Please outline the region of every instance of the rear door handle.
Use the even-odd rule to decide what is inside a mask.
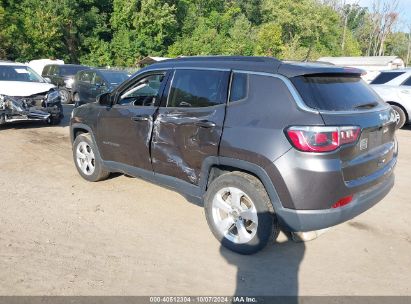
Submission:
[[[405,94],[410,94],[410,91],[408,90],[402,90],[401,92]]]
[[[212,128],[216,126],[216,124],[214,122],[206,120],[200,120],[202,121],[197,121],[196,124],[197,126],[205,128]]]
[[[144,121],[148,121],[152,118],[151,117],[150,115],[139,115],[131,117],[132,120],[138,122]]]

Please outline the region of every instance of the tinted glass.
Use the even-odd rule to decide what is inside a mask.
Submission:
[[[46,66],[43,68],[42,75],[48,75],[49,69],[50,71],[50,66]]]
[[[227,94],[228,77],[229,73],[221,71],[195,70],[177,70],[176,69],[171,88],[168,103],[168,107],[205,107],[217,105],[226,102]]]
[[[127,73],[119,72],[115,72],[103,71],[105,72],[101,72],[106,81],[112,85],[116,86],[120,84],[124,81],[129,78],[129,77]]]
[[[86,67],[80,66],[66,66],[62,65],[61,67],[60,65],[60,76],[70,76],[74,75],[79,71],[87,69]]]
[[[405,73],[403,72],[383,72],[375,78],[371,83],[372,84],[384,84],[394,79],[399,76],[400,76]]]
[[[232,80],[230,98],[230,102],[233,102],[241,100],[246,98],[248,94],[248,74],[242,73],[234,73],[233,76]]]
[[[118,104],[124,105],[127,104],[132,104],[136,106],[153,106],[156,102],[161,84],[164,79],[165,74],[158,74],[154,75],[151,75],[141,79],[135,84],[122,93],[119,99]]]
[[[362,109],[375,106],[380,102],[380,98],[359,76],[337,75],[333,75],[325,75],[301,76],[292,78],[293,83],[299,92],[302,98],[308,107],[320,110],[339,111],[359,109]]]
[[[89,72],[84,72],[80,74],[80,80],[81,82],[90,84],[92,81],[93,77],[93,73]]]
[[[0,66],[0,81],[10,81],[31,82],[44,82],[43,78],[36,73],[35,71],[30,68],[26,66]]]
[[[411,86],[411,77],[407,79],[402,85],[407,86]]]

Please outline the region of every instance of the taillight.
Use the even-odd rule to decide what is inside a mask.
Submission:
[[[353,195],[348,196],[341,199],[332,206],[333,209],[334,207],[334,209],[342,207],[347,205],[352,202],[353,199]]]
[[[333,151],[346,144],[355,143],[359,137],[361,130],[358,126],[338,127],[317,126],[315,127],[291,127],[285,130],[292,145],[297,149],[304,152],[328,152]]]

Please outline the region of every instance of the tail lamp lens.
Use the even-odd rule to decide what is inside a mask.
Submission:
[[[297,149],[304,152],[330,152],[339,148],[340,146],[356,142],[361,132],[360,128],[355,126],[349,127],[291,127],[286,131],[291,144]]]
[[[333,209],[339,208],[347,205],[352,202],[353,198],[353,195],[352,195],[345,197],[341,199],[332,206]]]

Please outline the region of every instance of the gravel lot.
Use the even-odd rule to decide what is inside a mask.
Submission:
[[[254,256],[240,256],[221,248],[208,229],[202,208],[189,202],[182,195],[141,180],[119,175],[103,182],[89,183],[81,179],[73,165],[66,118],[64,125],[52,127],[34,123],[12,124],[0,129],[1,156],[0,161],[0,295],[278,295],[411,295],[411,128],[399,131],[397,135],[400,143],[400,158],[396,171],[397,180],[394,190],[380,204],[353,220],[331,229],[314,241],[303,243],[294,243],[282,235],[277,243]]]

